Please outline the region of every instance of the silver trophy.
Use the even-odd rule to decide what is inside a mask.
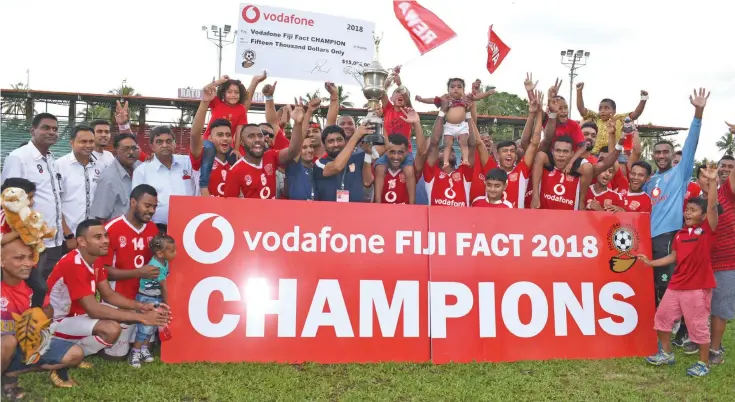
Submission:
[[[378,60],[379,43],[383,37],[374,37],[375,51],[375,58],[369,66],[360,71],[355,71],[354,76],[362,88],[362,92],[368,100],[368,113],[364,119],[368,125],[372,126],[374,133],[365,136],[363,140],[368,143],[379,145],[385,144],[385,138],[383,132],[383,119],[379,116],[375,112],[379,106],[380,99],[386,94],[385,86],[390,74],[389,70],[385,69]]]

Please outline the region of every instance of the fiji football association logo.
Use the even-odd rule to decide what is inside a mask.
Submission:
[[[616,224],[608,231],[608,246],[618,254],[612,257],[609,261],[609,265],[611,270],[616,273],[623,273],[630,269],[639,258],[634,254],[637,250],[640,241],[637,232],[632,226]]]

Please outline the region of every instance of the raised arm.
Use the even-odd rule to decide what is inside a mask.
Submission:
[[[677,180],[685,186],[690,181],[694,163],[694,159],[698,144],[701,128],[703,112],[710,94],[703,87],[698,90],[695,89],[693,94],[690,98],[690,102],[695,108],[695,114],[682,150],[682,158],[679,164],[672,169],[676,169],[676,174]]]
[[[628,158],[627,167],[627,171],[630,172],[632,168],[632,165],[639,161],[642,154],[642,145],[639,133],[637,129],[633,133],[633,145],[630,157]]]
[[[280,150],[278,155],[280,164],[284,165],[288,163],[288,161],[292,160],[300,153],[303,140],[303,132],[304,112],[303,107],[299,105],[295,105],[291,115],[294,122],[291,136],[291,140],[287,148]]]
[[[333,176],[342,172],[345,168],[355,148],[366,134],[370,134],[374,132],[373,128],[368,128],[367,121],[363,120],[344,148],[333,161],[328,162],[323,168],[323,176],[326,177]],[[371,156],[366,153],[366,157]]]
[[[718,209],[718,200],[717,177],[717,165],[713,165],[709,167],[701,170],[701,174],[708,179],[709,185],[707,192],[707,203],[708,207],[706,213],[708,223],[713,231],[717,230],[719,216]]]
[[[540,158],[535,158],[532,168],[531,176],[532,190],[532,194],[531,209],[540,209],[540,185],[541,179],[543,172],[544,158],[538,157]]]
[[[439,158],[439,154],[438,149],[440,140],[443,133],[443,127],[445,122],[444,115],[448,109],[448,101],[446,97],[443,97],[441,101],[440,112],[435,121],[427,152],[426,163],[430,166],[434,166],[437,162]]]
[[[583,94],[584,82],[580,82],[576,84],[576,97],[577,95],[576,103],[578,111],[582,117],[583,118],[588,114],[589,110],[585,107],[583,98]]]
[[[647,100],[648,100],[648,92],[644,90],[641,90],[640,93],[641,98],[639,103],[634,111],[630,113],[629,117],[630,115],[631,120],[635,120],[639,118],[643,112],[645,108]]]
[[[423,168],[427,153],[427,141],[423,134],[423,130],[418,113],[413,108],[403,108],[402,112],[407,117],[399,116],[405,122],[412,125],[416,140],[416,153],[414,161],[414,166],[417,176]]]
[[[592,176],[595,178],[603,172],[607,170],[615,164],[622,149],[625,138],[625,136],[621,136],[617,141],[615,136],[616,130],[616,121],[613,119],[609,119],[607,123],[608,143],[609,154],[603,160],[594,165]]]
[[[202,98],[193,121],[190,136],[190,151],[194,159],[199,159],[202,153],[203,147],[203,141],[202,136],[204,128],[206,116],[208,112],[210,103],[216,95],[216,89],[207,85],[202,92]]]
[[[543,112],[540,108],[533,115],[535,115],[535,120],[533,124],[533,135],[530,140],[530,142],[524,153],[524,164],[530,168],[534,167],[533,166],[533,162],[538,151],[541,139]],[[530,112],[529,115],[532,115]],[[524,129],[525,132],[525,126]]]
[[[425,98],[418,95],[416,95],[414,99],[415,101],[426,104],[435,105],[434,98]]]
[[[325,88],[330,96],[329,100],[330,100],[329,106],[327,114],[327,125],[333,125],[337,124],[338,115],[339,111],[339,106],[338,88],[333,83],[329,82],[325,82]]]
[[[265,98],[265,112],[266,122],[271,126],[275,133],[279,131],[279,120],[277,114],[273,97],[276,87],[277,81],[272,85],[268,84],[264,86],[262,91]]]
[[[253,77],[249,86],[247,89],[247,93],[244,102],[244,106],[246,110],[250,109],[255,91],[257,90],[257,86],[267,78],[267,73],[265,69],[261,75],[257,75]]]

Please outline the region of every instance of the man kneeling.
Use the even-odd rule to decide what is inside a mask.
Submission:
[[[79,224],[76,234],[78,248],[65,255],[55,267],[48,281],[48,286],[51,304],[54,308],[54,319],[57,323],[56,336],[74,341],[81,345],[86,356],[96,353],[102,349],[112,346],[121,334],[121,323],[139,323],[151,326],[165,326],[169,320],[168,306],[162,305],[158,308],[152,304],[145,304],[126,298],[113,290],[108,281],[106,268],[102,267],[94,267],[98,257],[106,255],[109,247],[109,237],[104,227],[98,220],[88,219]],[[96,289],[104,301],[118,309],[97,302],[95,295]]]

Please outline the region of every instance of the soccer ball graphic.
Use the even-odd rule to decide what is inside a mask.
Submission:
[[[625,253],[630,251],[633,247],[634,243],[634,237],[631,232],[624,228],[619,228],[614,232],[613,237],[613,243],[615,248],[621,252]]]

